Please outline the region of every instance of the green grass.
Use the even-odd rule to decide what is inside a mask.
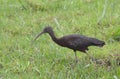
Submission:
[[[118,0],[104,0],[50,0],[42,1],[44,0],[39,0],[35,2],[32,2],[32,0],[21,0],[21,2],[18,1],[20,0],[1,0],[0,3],[0,79],[119,79],[120,77],[120,66],[116,65],[116,57],[112,56],[113,57],[109,56],[115,54],[120,54],[120,41],[115,41],[113,35],[120,35],[118,34],[120,27],[120,4],[119,6],[120,1]],[[31,46],[31,42],[38,33],[47,25],[51,25],[57,37],[60,37],[64,35],[72,34],[72,33],[85,35],[88,36],[97,38],[105,41],[107,43],[106,44],[102,49],[97,47],[90,47],[89,54],[93,55],[94,57],[98,59],[108,60],[112,63],[111,64],[110,66],[103,65],[92,62],[91,61],[86,54],[79,52],[77,52],[77,53],[79,60],[78,64],[75,64],[75,58],[74,53],[72,50],[65,48],[59,46],[55,44],[47,34],[42,36],[32,45]],[[120,62],[120,60],[117,61]]]

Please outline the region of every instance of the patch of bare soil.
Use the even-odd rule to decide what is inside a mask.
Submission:
[[[120,66],[120,54],[112,54],[107,57],[101,58],[96,59],[98,58],[93,58],[92,61],[93,62],[99,65],[104,66],[114,66],[112,65]]]

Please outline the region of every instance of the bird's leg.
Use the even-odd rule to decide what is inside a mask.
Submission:
[[[95,59],[94,57],[90,55],[86,52],[86,53],[93,62]]]
[[[88,58],[93,59],[93,56],[89,55],[86,51],[86,54],[90,57]]]
[[[78,60],[77,56],[76,51],[74,51],[76,60],[76,64],[78,61]]]

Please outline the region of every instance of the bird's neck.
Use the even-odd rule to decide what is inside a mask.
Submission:
[[[55,35],[53,31],[52,31],[50,32],[49,33],[49,34],[51,37],[53,41],[57,43],[58,39]]]

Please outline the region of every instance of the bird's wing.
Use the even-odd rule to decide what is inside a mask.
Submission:
[[[90,43],[87,37],[79,35],[67,35],[69,36],[65,36],[61,38],[63,41],[64,39],[64,41],[67,46],[78,47],[85,47],[90,45]]]

